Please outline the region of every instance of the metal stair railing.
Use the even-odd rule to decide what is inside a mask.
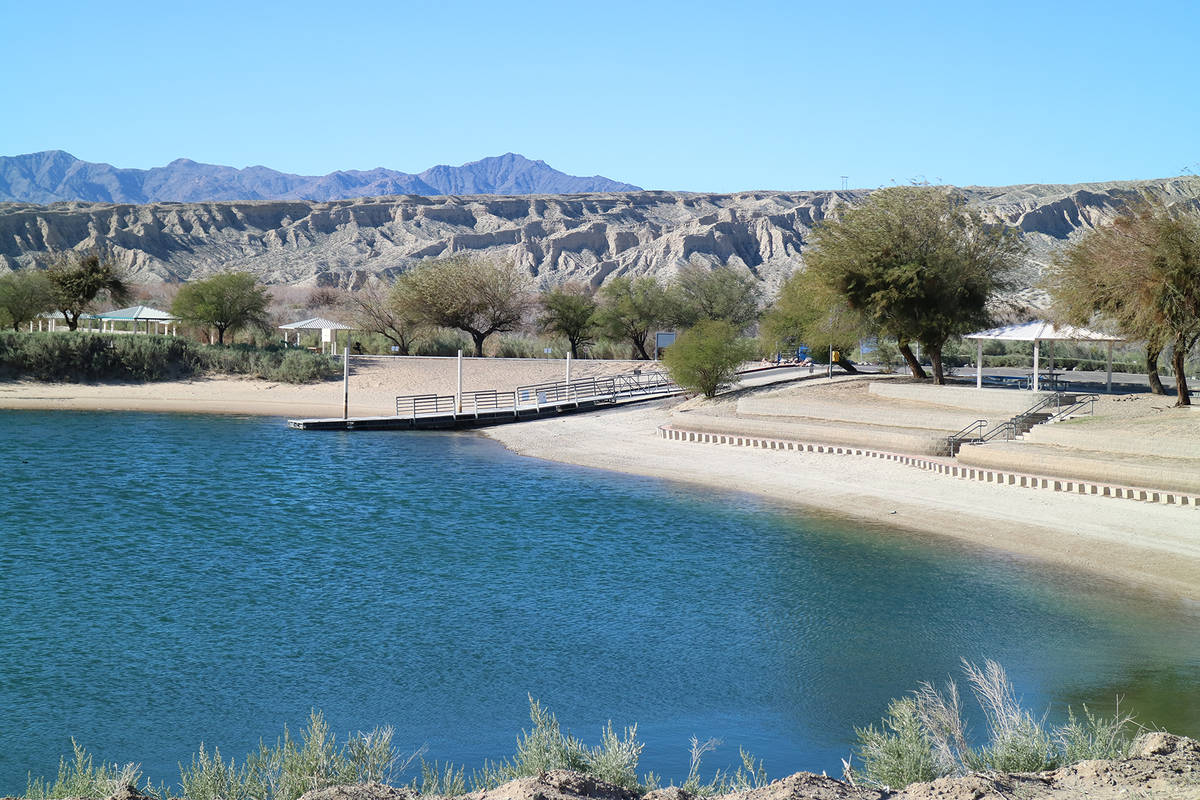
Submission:
[[[947,443],[949,447],[951,456],[956,455],[964,443],[977,443],[981,438],[988,423],[986,419],[978,419],[966,426],[958,432],[947,437]]]
[[[1007,441],[1013,440],[1016,435],[1016,425],[1010,420],[1005,422],[1001,423],[991,430],[983,434],[978,441],[972,444],[985,444],[998,438],[1002,438]]]
[[[1047,423],[1059,422],[1075,414],[1082,413],[1085,405],[1087,406],[1086,415],[1094,415],[1094,404],[1099,398],[1098,394],[1087,394],[1074,397],[1074,402],[1065,405],[1059,408],[1054,415],[1044,421]]]
[[[1073,414],[1078,413],[1087,405],[1089,415],[1094,412],[1094,403],[1099,397],[1094,394],[1084,395],[1062,392],[1054,392],[1041,399],[1032,406],[983,434],[970,444],[985,444],[999,438],[1010,441],[1027,432],[1035,425],[1061,420]]]

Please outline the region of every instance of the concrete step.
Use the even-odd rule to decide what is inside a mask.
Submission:
[[[1026,439],[963,447],[956,458],[961,464],[979,467],[1116,484],[1190,493],[1200,493],[1200,458],[1169,458],[1154,456],[1132,457],[1128,454],[1077,449],[1040,444]]]

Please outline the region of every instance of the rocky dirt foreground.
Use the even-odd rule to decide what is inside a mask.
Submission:
[[[1114,762],[1084,762],[1049,772],[1016,772],[1012,774],[979,774],[915,784],[897,793],[861,787],[810,772],[798,772],[761,788],[721,796],[711,800],[1025,800],[1109,799],[1200,800],[1200,742],[1166,733],[1150,733],[1135,742],[1132,757]],[[494,789],[466,795],[467,800],[637,800],[638,794],[572,771],[555,770],[538,777],[522,778]],[[307,794],[300,800],[414,800],[411,790],[369,784],[318,790]],[[690,795],[675,787],[651,791],[640,800],[690,800]]]
[[[979,773],[960,778],[946,778],[927,783],[914,784],[897,793],[857,786],[817,774],[801,772],[753,790],[729,794],[711,800],[1017,800],[1077,800],[1106,800],[1142,798],[1157,800],[1200,800],[1200,741],[1163,733],[1149,733],[1137,739],[1130,758],[1118,761],[1087,761],[1046,773]],[[638,800],[636,793],[569,771],[551,771],[537,778],[520,779],[490,790],[465,795],[467,800]],[[300,800],[413,800],[413,792],[375,784],[332,788],[310,792]],[[691,800],[688,794],[674,787],[645,794],[640,800]]]
[[[1144,735],[1134,743],[1131,756],[1125,760],[1087,761],[1045,773],[982,773],[915,784],[897,792],[859,786],[825,776],[801,772],[755,789],[705,799],[709,800],[1084,800],[1200,800],[1200,741],[1155,731]],[[554,770],[535,778],[519,779],[496,788],[464,795],[457,800],[693,800],[693,796],[673,786],[642,795],[572,771]],[[303,795],[302,800],[414,800],[419,796],[410,789],[374,784],[322,788]],[[149,800],[133,790],[126,789],[108,800]]]

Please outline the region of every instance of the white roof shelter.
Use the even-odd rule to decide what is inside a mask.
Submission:
[[[1125,339],[1092,330],[1066,325],[1059,326],[1047,321],[1038,320],[1030,322],[1005,326],[966,335],[965,339],[975,340],[977,344],[977,388],[982,388],[982,344],[984,340],[1005,341],[1030,341],[1034,343],[1032,389],[1039,391],[1040,355],[1040,343],[1057,341],[1100,342],[1107,343],[1106,391],[1111,391],[1112,379],[1112,343]],[[1053,371],[1053,353],[1051,349],[1050,367]]]
[[[91,319],[99,320],[101,324],[101,329],[112,328],[112,323],[120,321],[133,322],[133,332],[137,332],[139,323],[145,323],[145,330],[149,334],[151,322],[157,327],[162,326],[169,330],[174,323],[178,322],[179,318],[169,313],[149,306],[138,305],[125,308],[89,315]]]
[[[338,322],[319,317],[315,317],[279,326],[279,329],[286,331],[296,331],[296,340],[299,344],[300,331],[321,331],[322,350],[327,342],[332,346],[332,354],[337,355],[335,332],[343,330],[348,331],[355,329],[350,326]]]
[[[146,323],[145,330],[149,332],[149,323],[153,322],[157,325],[169,326],[177,322],[179,318],[167,312],[142,305],[98,313],[84,313],[79,316],[79,321],[88,321],[90,330],[93,321],[100,321],[101,331],[116,332],[122,331],[109,331],[112,322],[121,321],[129,321],[134,323],[134,331],[137,332],[137,322]],[[61,311],[39,313],[35,319],[40,331],[45,320],[48,325],[48,330],[53,331],[66,319]],[[30,321],[30,331],[33,330],[34,319]]]

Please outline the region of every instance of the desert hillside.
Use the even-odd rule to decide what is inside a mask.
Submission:
[[[560,195],[388,196],[321,202],[287,201],[124,204],[65,202],[48,205],[0,203],[0,271],[31,265],[54,251],[103,246],[114,252],[135,282],[186,281],[230,268],[251,271],[269,284],[359,287],[374,276],[387,278],[425,259],[465,252],[512,259],[529,270],[540,287],[574,280],[597,286],[611,276],[652,274],[668,279],[689,260],[748,269],[772,292],[784,277],[801,266],[812,228],[840,205],[859,202],[869,193],[858,191],[714,194],[643,191]],[[1030,248],[1016,300],[1037,305],[1036,282],[1053,250],[1088,229],[1111,219],[1122,202],[1139,194],[1200,207],[1200,179],[1184,177],[1151,181],[965,188],[966,195],[990,217],[1018,227]]]

